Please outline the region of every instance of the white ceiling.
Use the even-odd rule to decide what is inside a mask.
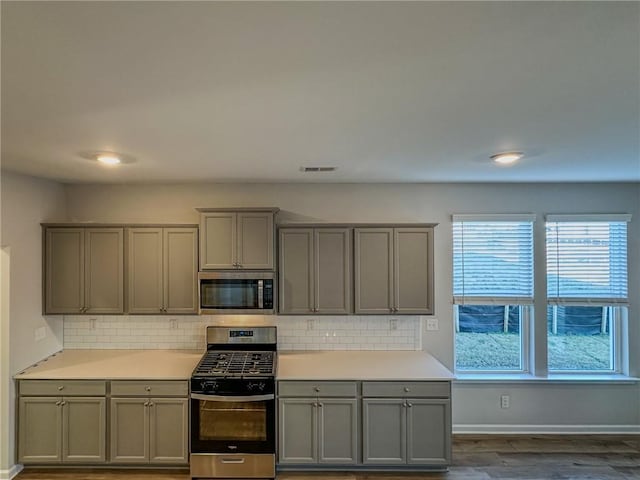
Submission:
[[[295,182],[399,182],[640,181],[640,2],[18,2],[2,1],[2,168],[71,183],[212,181]],[[108,169],[80,157],[81,151],[110,150],[135,156],[136,163]],[[519,164],[508,168],[490,165],[488,155],[503,150],[523,150],[527,157]],[[305,174],[298,169],[302,166],[337,165],[335,173]]]

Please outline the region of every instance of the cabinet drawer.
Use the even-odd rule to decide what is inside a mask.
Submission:
[[[106,393],[106,382],[98,380],[32,380],[20,380],[19,384],[20,396],[104,396]]]
[[[450,398],[450,383],[442,381],[435,381],[433,382],[363,382],[363,397],[425,397]]]
[[[338,381],[334,382],[322,381],[317,382],[299,381],[281,381],[279,384],[279,396],[304,397],[357,397],[357,386],[356,382],[342,382]]]
[[[134,381],[111,381],[111,396],[167,396],[184,397],[188,396],[188,381],[141,381],[138,380]]]

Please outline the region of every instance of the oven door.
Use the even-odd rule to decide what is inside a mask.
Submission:
[[[248,396],[222,396],[191,393],[191,453],[275,453],[275,394]]]

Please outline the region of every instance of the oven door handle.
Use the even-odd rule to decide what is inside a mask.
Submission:
[[[241,396],[228,396],[210,395],[198,394],[192,393],[190,397],[195,400],[209,401],[228,402],[258,402],[270,400],[276,399],[274,394],[259,395]]]

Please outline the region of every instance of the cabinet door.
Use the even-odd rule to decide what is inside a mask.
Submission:
[[[446,399],[409,399],[407,413],[407,427],[408,433],[407,454],[408,464],[445,465],[451,464],[451,422],[450,401]]]
[[[123,228],[86,228],[85,236],[85,313],[100,313],[111,314],[124,313],[124,267]]]
[[[433,314],[433,228],[395,228],[394,233],[394,275],[395,279],[394,288],[395,307],[398,313],[417,314]]]
[[[149,417],[147,404],[149,400],[144,398],[111,398],[110,419],[110,459],[112,463],[148,463],[149,455]]]
[[[18,442],[18,456],[19,462],[24,464],[51,463],[61,462],[62,457],[62,440],[61,427],[62,423],[60,403],[63,399],[56,397],[20,397],[19,401]]]
[[[406,408],[402,399],[370,399],[363,399],[363,464],[381,464],[394,465],[406,463]]]
[[[163,306],[163,228],[128,228],[127,232],[128,242],[127,266],[128,280],[128,312],[135,314],[151,314],[160,313]]]
[[[358,412],[356,399],[330,399],[319,399],[318,416],[318,459],[319,463],[342,464],[357,464],[358,440]]]
[[[103,463],[106,459],[105,450],[106,428],[106,399],[91,397],[64,397],[62,404],[62,462],[79,463]]]
[[[164,247],[164,307],[166,313],[183,314],[196,313],[198,308],[197,301],[197,252],[198,232],[196,228],[164,228]]]
[[[70,313],[80,313],[84,306],[84,228],[47,228],[45,232],[45,310],[45,314]]]
[[[244,212],[237,214],[238,240],[238,249],[237,260],[240,268],[247,269],[274,269],[274,264],[273,258],[274,254],[274,247],[273,243],[274,239],[273,213],[269,212]]]
[[[200,236],[200,267],[203,270],[220,269],[234,269],[237,262],[237,230],[236,223],[237,217],[235,213],[231,212],[217,212],[213,213],[205,213],[201,214]]]
[[[308,399],[280,398],[279,403],[279,462],[283,464],[304,464],[317,463],[317,399]]]
[[[312,312],[314,307],[313,288],[314,271],[313,266],[313,229],[280,229],[279,238],[279,313],[306,314]]]
[[[188,464],[188,399],[182,398],[151,398],[149,402],[150,436],[150,455],[149,459],[151,463]]]
[[[319,228],[314,230],[314,238],[315,306],[316,312],[334,314],[347,314],[351,312],[351,292],[352,288],[351,273],[351,230],[347,228],[334,229],[326,228]]]
[[[393,228],[364,228],[355,230],[355,313],[372,314],[391,314],[394,303],[393,294]]]

